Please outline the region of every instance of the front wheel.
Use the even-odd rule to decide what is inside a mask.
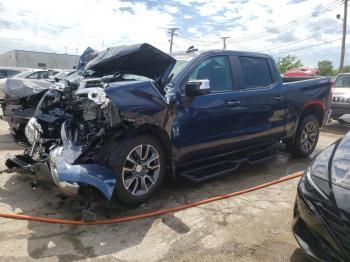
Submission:
[[[298,127],[295,135],[294,140],[287,140],[286,143],[287,150],[294,156],[299,157],[306,157],[310,155],[314,150],[317,144],[319,137],[319,123],[317,119],[312,115],[308,115],[301,120]]]
[[[125,138],[117,144],[111,155],[108,162],[108,166],[116,173],[117,179],[117,184],[114,192],[116,196],[124,205],[133,207],[141,204],[149,200],[160,188],[165,175],[165,157],[163,148],[159,141],[151,136],[146,135],[142,135],[134,138]]]

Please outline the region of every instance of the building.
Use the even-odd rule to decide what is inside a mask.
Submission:
[[[35,68],[46,69],[76,69],[79,61],[79,56],[77,55],[62,54],[41,52],[20,50],[14,50],[0,55],[0,66],[15,67]]]

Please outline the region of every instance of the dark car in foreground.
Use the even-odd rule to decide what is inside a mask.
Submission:
[[[310,256],[320,261],[350,261],[350,132],[345,137],[339,140],[323,151],[314,158],[298,185],[297,196],[294,211],[294,217],[292,229],[297,241],[302,249]],[[348,120],[350,122],[350,118],[343,118]]]
[[[95,88],[89,87],[70,93],[69,88],[64,90],[50,90],[40,102],[35,117],[28,126],[27,134],[32,142],[31,152],[35,152],[35,148],[43,148],[43,144],[53,140],[42,140],[50,132],[45,131],[48,121],[57,123],[56,128],[48,128],[60,132],[60,137],[48,145],[38,161],[33,161],[33,154],[12,159],[12,164],[19,164],[27,168],[32,165],[34,171],[48,170],[55,184],[65,191],[78,192],[82,188],[91,186],[100,190],[108,200],[114,195],[125,205],[135,206],[148,200],[160,189],[165,176],[174,178],[181,176],[194,181],[200,181],[218,176],[238,168],[242,162],[254,163],[273,157],[276,153],[276,144],[283,140],[291,154],[300,157],[305,157],[312,153],[318,141],[319,129],[327,118],[330,106],[331,95],[329,78],[322,78],[284,83],[274,61],[270,56],[258,53],[218,50],[170,56],[147,43],[106,49],[86,65],[85,76],[101,78],[102,84]],[[24,159],[30,159],[29,163],[23,163]]]

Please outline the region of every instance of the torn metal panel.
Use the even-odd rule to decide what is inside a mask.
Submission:
[[[116,174],[112,171],[107,168],[102,166],[98,164],[87,164],[73,165],[68,163],[67,158],[63,155],[64,147],[59,147],[54,150],[51,155],[50,160],[50,164],[53,180],[60,182],[76,183],[80,184],[81,183],[90,185],[96,188],[103,193],[105,197],[109,200],[112,198],[113,192],[116,185]],[[55,182],[59,187],[61,187],[59,183]],[[66,188],[70,185],[65,184]],[[73,187],[77,185],[72,184]]]
[[[86,65],[85,70],[92,71],[94,76],[101,76],[119,73],[126,74],[133,74],[147,77],[156,81],[160,85],[164,85],[167,78],[176,62],[174,58],[170,56],[158,49],[148,44],[144,43],[145,44],[139,44],[127,46],[119,46],[111,48],[99,53],[97,57],[91,61]]]
[[[79,63],[77,67],[77,70],[83,70],[87,64],[89,62],[93,59],[98,55],[98,51],[90,47],[87,47],[84,52],[83,52],[79,58]]]

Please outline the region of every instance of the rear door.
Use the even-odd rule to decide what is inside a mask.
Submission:
[[[238,56],[238,64],[237,69],[239,72],[239,89],[243,91],[244,95],[241,99],[241,103],[245,110],[245,115],[241,117],[242,124],[245,130],[241,137],[247,146],[268,143],[278,142],[284,132],[285,124],[286,105],[284,87],[279,78],[274,77],[273,70],[275,66],[270,59],[265,57],[251,56]]]

